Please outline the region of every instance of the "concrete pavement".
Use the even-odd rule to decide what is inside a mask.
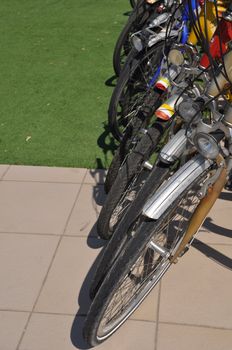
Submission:
[[[96,237],[95,222],[105,197],[103,191],[104,171],[98,170],[0,165],[0,350],[71,350],[88,348],[81,337],[81,330],[84,318],[89,306],[88,288],[98,255],[104,243]],[[206,349],[215,350],[231,350],[232,337],[232,193],[223,192],[205,222],[194,245],[178,264],[172,267],[159,285],[149,296],[135,313],[118,332],[97,349],[101,350],[186,350]]]

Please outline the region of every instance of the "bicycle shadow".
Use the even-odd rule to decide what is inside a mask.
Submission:
[[[222,192],[221,193],[219,197],[219,199],[226,200],[232,202],[232,192],[224,191]]]
[[[90,348],[83,338],[83,329],[85,318],[88,312],[91,305],[91,301],[89,297],[89,292],[90,288],[96,268],[103,253],[104,248],[106,245],[106,241],[99,239],[96,235],[95,225],[94,225],[88,236],[87,241],[88,246],[94,249],[99,249],[100,247],[104,247],[97,256],[95,260],[89,270],[84,280],[78,295],[78,302],[79,308],[74,319],[71,330],[70,337],[72,344],[79,349],[90,349]]]
[[[78,302],[79,308],[74,319],[71,330],[70,337],[72,344],[78,349],[90,349],[89,345],[85,341],[83,337],[83,328],[85,319],[91,305],[91,301],[89,297],[89,291],[92,280],[97,266],[102,254],[103,249],[98,255],[93,263],[84,280],[79,293],[78,298]],[[99,246],[105,245],[105,242],[99,242],[102,240],[97,240],[92,237],[88,237],[88,243],[93,249],[99,248]]]
[[[112,76],[105,81],[105,86],[110,87],[115,87],[116,85],[116,81],[117,77],[118,76],[114,75]]]
[[[90,348],[83,338],[82,332],[85,318],[91,305],[91,301],[89,297],[89,292],[92,280],[97,266],[107,242],[99,238],[99,236],[97,235],[96,222],[92,227],[88,235],[87,240],[87,245],[92,249],[98,249],[103,248],[99,253],[94,261],[91,266],[83,282],[79,292],[77,300],[79,307],[73,322],[71,330],[70,337],[72,344],[79,349],[88,349]],[[101,169],[96,169],[89,172],[94,182],[92,194],[92,204],[97,217],[100,211],[99,206],[103,206],[106,196],[104,190],[105,170]]]
[[[105,248],[103,248],[96,258],[86,276],[79,293],[78,299],[79,309],[75,317],[73,322],[70,336],[72,343],[76,348],[85,350],[90,348],[84,339],[82,334],[85,318],[91,305],[91,301],[88,296],[90,287],[96,268]],[[228,269],[232,270],[232,259],[220,252],[220,251],[197,239],[194,240],[193,247],[210,259],[224,267]],[[95,236],[95,231],[94,226],[87,239],[87,243],[91,248],[95,249],[106,246],[106,242],[99,239]]]
[[[103,131],[100,135],[97,140],[97,144],[102,151],[104,159],[104,164],[100,158],[96,158],[96,168],[101,169],[105,169],[109,167],[111,161],[116,149],[117,149],[118,145],[114,138],[111,134],[110,129],[107,123],[105,121],[103,124]]]
[[[212,260],[216,263],[230,270],[232,270],[232,259],[224,254],[220,252],[220,251],[197,239],[195,239],[192,245],[192,246],[203,254],[208,258]]]
[[[218,250],[207,244],[197,239],[195,239],[193,243],[194,248],[195,248],[207,257],[215,262],[228,269],[232,270],[232,259],[222,253]],[[202,226],[202,227],[206,229],[206,231],[212,234],[232,239],[232,230],[218,225],[214,223],[212,218],[208,216],[205,220]],[[219,199],[232,202],[232,192],[231,192],[224,191],[220,193]]]
[[[207,217],[203,225],[204,229],[205,227],[207,231],[208,231],[223,237],[232,238],[232,230],[231,230],[227,228],[222,227],[218,225],[213,222],[212,218],[208,217]]]

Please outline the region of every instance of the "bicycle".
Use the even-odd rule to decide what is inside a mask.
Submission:
[[[232,50],[228,47],[225,54],[221,50],[220,63],[215,71],[215,66],[211,64],[207,69],[198,68],[200,76],[206,78],[201,97],[182,93],[179,97],[179,103],[176,103],[175,108],[183,122],[183,126],[169,142],[161,149],[159,160],[151,170],[151,173],[126,215],[124,216],[108,246],[115,244],[114,261],[109,271],[102,282],[94,299],[86,320],[84,331],[85,337],[89,344],[96,345],[105,340],[116,331],[138,306],[170,267],[174,263],[187,252],[197,232],[208,212],[215,202],[224,186],[228,175],[232,168],[232,100],[230,91],[232,86]],[[151,184],[158,180],[161,185],[148,195],[148,191],[152,189]],[[177,54],[186,56],[182,46]],[[212,62],[211,54],[208,49],[207,55]],[[206,72],[211,78],[205,76]],[[160,182],[160,178],[166,182]]]

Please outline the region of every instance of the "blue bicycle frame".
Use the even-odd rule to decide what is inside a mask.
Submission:
[[[190,11],[195,13],[198,9],[198,1],[196,0],[191,0],[191,8],[190,10],[189,5],[187,1],[186,0],[182,14],[182,19],[181,17],[182,23],[182,33],[180,42],[183,44],[184,44],[187,42],[189,34],[188,23],[190,19]],[[151,88],[155,83],[160,74],[162,64],[162,62],[151,79],[148,84],[148,88]]]

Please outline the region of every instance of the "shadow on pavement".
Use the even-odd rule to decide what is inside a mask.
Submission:
[[[208,217],[207,217],[203,225],[203,227],[207,229],[207,231],[211,232],[213,235],[214,233],[225,237],[232,238],[232,230],[227,228],[224,228],[218,225],[213,222],[212,218]]]
[[[91,349],[85,341],[82,334],[85,318],[91,305],[91,301],[89,297],[89,292],[96,268],[100,260],[104,250],[104,247],[96,258],[86,276],[79,293],[78,300],[79,309],[74,319],[71,330],[70,336],[72,344],[78,349]],[[193,243],[193,247],[210,259],[227,269],[232,270],[232,259],[222,253],[216,249],[204,243],[197,239],[195,239]],[[96,207],[98,205],[103,205],[105,199],[105,195],[103,186],[104,178],[104,171],[100,170],[92,170],[90,173],[97,182],[93,188],[93,201]],[[227,237],[232,238],[232,230],[217,226],[209,216],[204,222],[203,227],[213,234],[218,234]],[[87,238],[87,243],[90,248],[94,249],[98,249],[105,246],[106,248],[106,241],[99,238],[97,234],[96,224],[95,222]],[[223,192],[220,197],[222,199],[232,201],[232,193]]]
[[[90,169],[89,172],[94,181],[96,185],[104,184],[105,178],[105,170],[102,169],[97,167],[96,169]],[[96,162],[99,167],[102,164],[100,159],[98,158],[96,158]]]
[[[78,349],[89,349],[92,347],[89,347],[87,343],[85,341],[82,334],[85,317],[76,315],[76,316],[73,322],[70,337],[71,341],[73,345],[74,346]]]
[[[79,310],[78,310],[72,325],[70,336],[72,344],[79,349],[88,349],[90,348],[83,338],[83,327],[85,319],[91,304],[91,301],[89,297],[89,292],[96,268],[103,253],[103,248],[96,258],[86,276],[81,287],[78,297]],[[98,249],[106,245],[106,241],[99,238],[97,234],[96,223],[95,223],[92,228],[87,238],[87,244],[90,248],[94,249]],[[104,201],[105,196],[103,186],[96,183],[93,190],[93,199],[95,202],[95,204],[102,205]],[[99,172],[96,171],[99,180]]]
[[[232,259],[228,257],[214,248],[213,248],[206,244],[202,242],[197,239],[195,239],[192,245],[194,248],[198,250],[202,253],[207,257],[226,268],[232,270]]]
[[[90,288],[94,275],[98,263],[101,258],[103,250],[98,254],[95,260],[87,274],[84,280],[79,293],[78,299],[79,309],[77,313],[73,322],[70,336],[72,344],[79,349],[89,349],[88,344],[84,341],[82,333],[85,319],[91,304],[91,301],[89,297],[89,292]],[[94,227],[93,227],[87,239],[88,246],[94,249],[104,246],[106,242],[100,239],[95,238],[92,232],[96,232]]]
[[[228,269],[232,270],[232,259],[222,253],[214,248],[202,242],[197,239],[195,239],[193,243],[194,248],[198,250],[206,256],[211,259],[215,262]],[[203,226],[211,235],[215,234],[226,237],[232,239],[232,230],[224,227],[220,226],[213,222],[213,220],[211,217],[207,217],[203,224]],[[232,193],[224,192],[222,192],[219,198],[225,200],[232,201]]]
[[[221,193],[219,197],[219,199],[225,200],[232,201],[232,192],[224,192],[226,191],[222,192]]]
[[[112,156],[115,152],[118,146],[117,143],[114,138],[111,134],[110,129],[107,123],[105,122],[103,126],[104,130],[97,140],[97,143],[99,147],[102,151],[104,156],[104,163],[105,163],[102,167],[101,161],[98,157],[96,160],[97,165],[101,166],[101,168],[105,168],[109,166]]]

